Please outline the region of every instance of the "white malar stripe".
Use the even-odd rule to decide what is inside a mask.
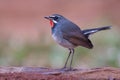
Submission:
[[[57,23],[57,21],[53,20],[54,23]]]

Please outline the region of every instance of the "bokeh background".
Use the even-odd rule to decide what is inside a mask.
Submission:
[[[56,44],[52,38],[51,33],[51,28],[48,20],[44,19],[44,16],[47,16],[56,13],[63,15],[71,20],[81,27],[81,29],[99,27],[111,25],[112,29],[110,30],[98,32],[90,37],[94,45],[94,48],[90,50],[82,47],[79,47],[74,50],[76,50],[73,63],[73,66],[79,68],[83,68],[98,67],[107,66],[120,67],[120,14],[120,0],[0,0],[0,66],[26,66],[45,67],[60,68],[63,66],[68,54],[68,50]]]

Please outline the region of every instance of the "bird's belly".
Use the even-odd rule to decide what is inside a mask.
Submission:
[[[62,46],[66,48],[74,48],[75,46],[71,43],[63,38],[61,37],[63,36],[56,36],[53,34],[52,36],[57,43]]]

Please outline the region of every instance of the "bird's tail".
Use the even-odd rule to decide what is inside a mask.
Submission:
[[[87,29],[82,31],[84,35],[86,35],[88,38],[89,36],[90,35],[97,32],[102,30],[106,30],[111,28],[111,26],[104,26],[106,27],[95,28],[91,29]]]

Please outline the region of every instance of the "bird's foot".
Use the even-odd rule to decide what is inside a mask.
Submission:
[[[59,70],[61,71],[76,71],[78,69],[74,69],[70,67],[71,68],[64,67]]]

